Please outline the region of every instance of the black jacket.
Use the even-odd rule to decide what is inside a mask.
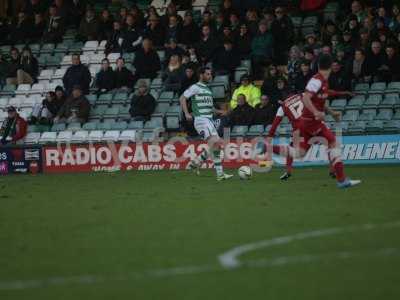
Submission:
[[[85,65],[81,64],[77,65],[74,65],[68,68],[63,78],[63,82],[66,93],[69,96],[72,91],[72,89],[74,85],[78,85],[82,88],[82,92],[86,95],[89,91],[89,88],[91,80],[91,75],[89,70]]]
[[[256,125],[266,125],[271,124],[274,118],[276,110],[274,106],[270,101],[267,105],[263,106],[262,107],[261,103],[257,104],[254,109],[254,113],[253,124]]]
[[[187,25],[183,25],[181,31],[181,35],[180,42],[185,45],[192,45],[196,43],[199,39],[200,35],[200,31],[199,28],[196,23],[193,22]]]
[[[311,71],[305,75],[301,72],[299,72],[295,78],[293,86],[295,92],[297,93],[304,92],[306,85],[313,75]]]
[[[347,91],[351,90],[351,82],[350,78],[346,73],[344,70],[342,70],[336,73],[332,72],[331,73],[328,81],[329,83],[329,88],[333,90],[340,91]]]
[[[226,72],[231,74],[240,63],[240,59],[239,55],[234,48],[232,50],[228,51],[222,46],[216,52],[213,61],[213,67],[217,72],[220,71]]]
[[[165,30],[161,24],[159,23],[153,28],[152,28],[149,26],[146,27],[144,31],[144,37],[151,39],[153,41],[153,45],[156,47],[163,47],[165,42]]]
[[[38,62],[36,58],[32,56],[30,59],[22,57],[21,57],[19,66],[18,68],[29,74],[35,82],[38,75],[39,69]]]
[[[90,111],[90,104],[88,100],[87,100],[85,96],[82,96],[78,98],[74,98],[71,96],[72,97],[68,98],[57,114],[60,117],[69,118],[72,114],[72,110],[76,110],[77,112],[77,117],[86,121],[88,119]]]
[[[141,45],[142,35],[141,31],[136,27],[131,27],[133,28],[127,28],[123,34],[123,41],[121,47],[123,51],[128,52],[133,52],[140,48]]]
[[[64,20],[61,16],[57,16],[52,19],[50,17],[46,25],[43,37],[43,41],[49,43],[57,43],[62,42],[63,35],[65,31],[65,24]]]
[[[253,108],[247,103],[243,104],[245,105],[238,105],[231,113],[229,117],[230,119],[230,125],[233,126],[239,125],[248,126],[252,124],[254,116],[254,108]]]
[[[159,59],[158,53],[154,50],[152,50],[146,53],[143,49],[142,47],[136,54],[135,59],[133,64],[136,70],[136,73],[137,77],[142,78],[149,78],[153,79],[157,77],[157,73],[161,68],[160,57]]]
[[[251,51],[251,45],[252,39],[250,34],[249,33],[242,36],[241,35],[237,35],[235,42],[235,46],[241,58],[246,58],[250,55]]]
[[[218,40],[212,36],[211,36],[206,40],[201,39],[196,45],[195,48],[198,54],[199,60],[200,60],[204,63],[205,63],[209,62],[212,58],[218,46]]]
[[[115,80],[115,88],[120,88],[124,87],[133,88],[134,83],[135,79],[131,71],[129,70],[125,67],[124,67],[120,70],[116,69],[114,72]]]
[[[156,106],[156,101],[152,95],[151,94],[147,94],[142,96],[136,95],[134,95],[131,100],[131,104],[130,113],[132,117],[136,117],[140,116],[146,118],[146,119],[150,119],[151,115],[154,111]]]
[[[112,30],[108,39],[107,40],[105,53],[117,52],[121,52],[121,47],[118,42],[119,39],[123,37],[123,33],[121,30],[115,31],[117,30]]]
[[[115,73],[111,67],[107,70],[105,71],[101,69],[100,72],[97,73],[96,78],[96,86],[99,90],[103,90],[104,89],[107,91],[109,91],[115,88]]]

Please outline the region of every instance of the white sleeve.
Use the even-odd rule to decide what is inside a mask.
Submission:
[[[318,93],[321,88],[322,84],[323,83],[319,80],[315,78],[311,78],[311,79],[308,83],[305,90],[312,93]]]
[[[285,115],[283,110],[281,106],[280,106],[276,114],[276,117],[284,117],[284,115]]]
[[[184,97],[188,99],[195,95],[198,92],[197,89],[196,85],[193,85],[189,87],[183,94]]]

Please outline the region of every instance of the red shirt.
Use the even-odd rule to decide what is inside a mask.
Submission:
[[[329,95],[329,85],[327,80],[319,73],[315,74],[309,81],[306,87],[305,91],[312,95],[311,100],[313,104],[318,111],[325,112],[325,102]],[[314,114],[304,106],[303,114],[302,116],[306,119],[310,119],[314,120]]]
[[[278,110],[274,120],[268,134],[269,137],[274,137],[276,130],[281,122],[284,116],[286,115],[290,122],[292,126],[293,131],[298,128],[298,123],[302,115],[304,105],[302,101],[302,94],[296,94],[285,99]]]

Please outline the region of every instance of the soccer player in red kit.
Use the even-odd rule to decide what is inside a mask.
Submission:
[[[287,97],[288,98],[281,102],[281,106],[278,110],[274,120],[268,134],[268,138],[271,139],[275,136],[276,131],[284,116],[287,117],[292,127],[292,139],[294,139],[296,135],[299,135],[299,129],[300,121],[303,111],[304,105],[302,101],[303,94],[298,94]],[[280,155],[286,156],[286,172],[279,178],[282,180],[287,180],[291,177],[292,173],[293,159],[294,161],[292,150],[291,152],[290,147],[293,147],[293,142],[289,145],[273,145],[272,148],[273,153]],[[338,121],[341,113],[331,110],[327,111]],[[334,171],[331,166],[330,175],[334,175]]]
[[[341,150],[337,147],[336,138],[332,131],[324,123],[326,107],[326,100],[330,94],[328,80],[331,70],[332,60],[330,56],[323,54],[319,60],[319,72],[311,78],[306,87],[302,100],[304,107],[303,112],[298,125],[300,132],[300,140],[297,146],[300,151],[300,155],[304,156],[313,143],[318,142],[327,146],[328,159],[335,171],[338,188],[346,188],[354,186],[362,182],[359,180],[350,180],[345,176],[343,163],[341,159]]]

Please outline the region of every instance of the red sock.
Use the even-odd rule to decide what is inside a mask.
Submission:
[[[286,167],[287,173],[291,174],[292,173],[293,163],[293,157],[288,154],[287,153],[286,163]]]
[[[337,181],[342,182],[345,180],[344,167],[343,162],[340,161],[340,162],[335,163],[333,167],[334,167],[337,180]]]
[[[273,148],[273,153],[278,154],[276,155],[284,156],[288,155],[288,147],[284,145],[274,145]]]

